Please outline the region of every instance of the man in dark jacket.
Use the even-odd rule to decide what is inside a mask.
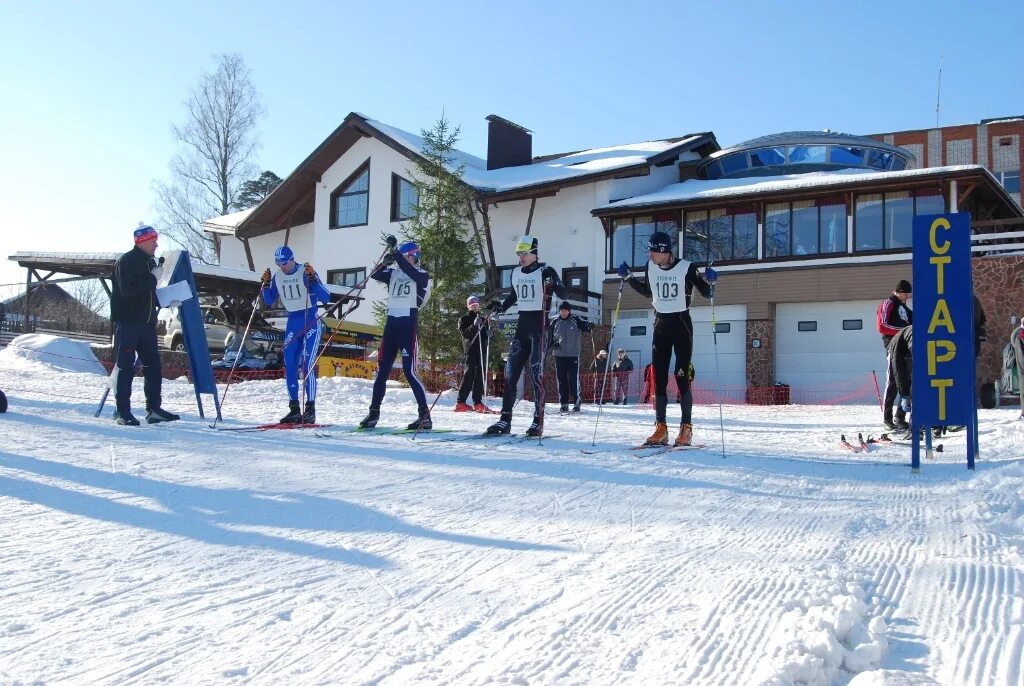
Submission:
[[[154,256],[158,246],[156,230],[149,226],[141,226],[134,231],[135,247],[121,256],[115,263],[112,276],[111,305],[111,319],[115,326],[114,337],[114,348],[116,364],[115,387],[116,409],[114,417],[118,424],[132,426],[141,424],[131,413],[131,386],[135,371],[137,355],[144,369],[144,386],[147,410],[146,421],[150,424],[177,420],[180,416],[164,411],[161,407],[161,365],[157,342],[156,328],[159,305],[155,291],[157,280],[153,272],[160,264]]]
[[[554,353],[560,405],[560,412],[569,412],[570,398],[573,405],[573,412],[580,412],[579,358],[581,351],[581,332],[592,331],[593,325],[587,321],[571,314],[571,307],[568,302],[562,302],[559,308],[558,316],[549,327],[549,347]]]
[[[894,292],[879,304],[876,314],[876,328],[882,336],[883,347],[888,351],[890,347],[890,343],[900,330],[912,324],[912,311],[906,304],[912,292],[911,284],[905,280],[900,280]],[[897,391],[891,372],[887,376],[883,404],[883,423],[886,429],[891,430],[897,429],[904,430],[908,427],[905,420],[905,413],[900,407],[896,411],[895,423],[893,417],[893,406],[895,402]]]
[[[900,405],[900,410],[904,416],[911,411],[913,362],[912,355],[912,347],[913,330],[912,325],[908,325],[899,331],[890,341],[888,349],[888,378],[892,380],[892,384],[898,394]],[[897,428],[905,430],[909,429],[909,425]]]
[[[617,351],[617,358],[612,365],[612,370],[615,380],[614,404],[627,404],[629,377],[634,368],[633,361],[629,358],[624,349],[620,348]]]
[[[463,339],[464,351],[464,375],[458,394],[454,412],[475,411],[481,413],[494,412],[483,403],[483,383],[484,367],[483,362],[486,354],[489,334],[488,319],[479,313],[480,305],[478,296],[470,295],[466,303],[468,313],[460,317],[459,330]],[[472,392],[473,406],[466,402]]]
[[[595,404],[604,404],[607,400],[607,395],[608,385],[606,375],[610,368],[610,363],[606,350],[600,350],[588,369],[593,376],[595,386],[594,397]]]

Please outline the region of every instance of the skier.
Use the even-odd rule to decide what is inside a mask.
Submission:
[[[279,246],[275,252],[274,260],[280,271],[273,275],[268,267],[262,275],[261,295],[265,304],[270,307],[280,298],[281,304],[288,313],[282,352],[285,369],[286,386],[289,396],[289,412],[279,420],[283,424],[315,424],[315,402],[317,387],[317,373],[312,366],[323,331],[323,325],[317,314],[317,303],[329,303],[329,293],[310,263],[301,266],[296,262],[292,249],[287,246]],[[305,383],[305,405],[300,411],[299,394],[299,376],[300,366]]]
[[[591,331],[594,327],[590,322],[571,314],[571,308],[568,302],[563,302],[559,306],[558,315],[550,326],[548,345],[554,353],[560,405],[560,412],[568,412],[570,399],[573,405],[572,412],[580,412],[579,358],[581,350],[581,332]]]
[[[880,303],[876,312],[876,328],[882,336],[883,345],[888,352],[892,338],[903,328],[912,324],[912,311],[906,304],[912,292],[911,283],[906,280],[900,280],[892,294]],[[905,430],[909,428],[902,408],[897,408],[894,423],[893,412],[897,391],[891,373],[887,372],[887,376],[883,404],[883,424],[887,430]]]
[[[614,404],[619,404],[626,405],[628,397],[629,376],[632,372],[634,368],[632,360],[629,358],[624,349],[620,348],[617,351],[617,358],[612,365],[612,373],[615,380],[614,399]]]
[[[606,380],[605,376],[609,369],[609,363],[607,351],[600,350],[588,369],[593,376],[595,387],[594,400],[595,404],[603,404],[607,401],[606,392]]]
[[[424,387],[416,373],[418,361],[417,331],[418,325],[418,309],[425,304],[429,296],[429,274],[419,266],[421,251],[415,242],[405,242],[399,246],[394,235],[386,237],[390,249],[378,268],[370,274],[370,278],[387,285],[389,294],[387,316],[377,358],[378,365],[368,415],[358,424],[361,429],[375,428],[379,419],[380,408],[385,392],[387,380],[393,366],[396,353],[401,352],[403,371],[418,404],[418,418],[407,426],[409,430],[432,430],[432,423]]]
[[[651,298],[656,313],[652,345],[652,360],[654,375],[655,415],[655,431],[644,442],[648,445],[668,445],[668,433],[666,416],[669,361],[675,352],[674,372],[680,392],[681,420],[679,432],[674,442],[677,446],[691,445],[692,436],[691,408],[692,402],[688,373],[693,347],[693,326],[688,310],[694,285],[705,299],[711,297],[717,274],[711,267],[706,267],[702,276],[698,273],[697,265],[674,256],[671,237],[667,233],[656,231],[648,239],[649,259],[643,278],[634,278],[626,261],[620,264],[618,272],[637,292]]]
[[[159,303],[155,292],[157,281],[154,271],[162,264],[163,258],[158,261],[154,256],[158,245],[158,234],[152,226],[140,225],[133,233],[135,247],[118,258],[113,267],[111,297],[111,319],[115,326],[114,339],[114,350],[117,369],[115,385],[116,408],[113,419],[120,425],[139,426],[139,422],[131,413],[131,387],[135,372],[137,354],[144,369],[144,386],[147,410],[146,421],[151,424],[179,420],[179,416],[163,410],[161,406],[162,377],[156,330]]]
[[[517,243],[515,248],[519,263],[511,272],[511,293],[502,301],[492,301],[488,306],[489,310],[503,312],[518,303],[519,311],[516,333],[511,343],[505,373],[505,385],[500,419],[485,430],[488,435],[510,434],[513,407],[516,400],[516,386],[524,367],[529,363],[530,371],[529,376],[534,395],[535,408],[533,421],[526,432],[526,436],[539,437],[543,432],[543,397],[542,378],[544,358],[545,326],[552,292],[560,298],[567,298],[567,293],[554,269],[538,261],[538,240],[531,236],[523,236]]]
[[[479,413],[489,413],[494,412],[483,403],[483,360],[489,336],[489,328],[487,319],[479,314],[480,305],[478,296],[470,295],[466,302],[468,313],[460,318],[459,330],[464,340],[464,375],[458,394],[454,412],[475,411]],[[474,405],[466,404],[471,392]]]
[[[900,409],[904,416],[912,411],[912,376],[913,370],[912,349],[913,329],[912,325],[907,325],[901,329],[892,337],[888,346],[888,370],[887,375],[896,391]],[[910,428],[908,423],[906,427],[900,431],[909,432]]]

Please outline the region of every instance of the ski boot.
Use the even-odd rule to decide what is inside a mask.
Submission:
[[[427,431],[432,430],[432,423],[429,408],[425,407],[420,407],[418,413],[418,419],[414,421],[407,426],[407,430],[414,431]]]
[[[302,414],[301,414],[299,401],[289,401],[289,412],[279,420],[279,424],[296,424],[300,422]]]
[[[528,437],[541,437],[543,433],[543,419],[535,415],[530,426],[526,431],[525,435]]]
[[[368,414],[359,424],[358,429],[371,429],[376,427],[380,414],[379,408],[370,407]]]
[[[668,444],[668,434],[667,423],[656,420],[654,433],[645,440],[644,445],[653,446],[662,446]]]
[[[454,412],[468,412],[473,411],[473,407],[462,401],[456,403],[454,408]]]
[[[147,423],[152,424],[175,421],[179,420],[181,416],[166,411],[159,407],[155,407],[148,410],[146,417]]]
[[[316,424],[315,406],[315,402],[311,401],[307,401],[299,423],[306,424]]]
[[[568,404],[561,404],[560,408],[559,410],[560,414],[566,414],[569,412],[569,408]]]
[[[118,412],[115,412],[114,417],[115,423],[119,425],[130,426],[140,426],[140,422],[129,412],[122,413]]]
[[[581,408],[580,403],[578,400],[573,406],[572,411],[573,413],[577,413],[581,412]]]
[[[485,432],[486,435],[506,435],[510,433],[511,425],[511,414],[502,413],[499,420],[487,428]]]
[[[674,442],[674,446],[690,446],[692,439],[692,423],[681,423],[679,432]]]
[[[492,414],[496,412],[487,406],[482,402],[478,402],[473,404],[472,408],[475,412],[485,414]]]

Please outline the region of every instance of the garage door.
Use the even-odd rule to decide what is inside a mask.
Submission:
[[[711,307],[696,307],[691,309],[691,315],[694,325],[694,347],[693,362],[697,374],[696,385],[703,388],[715,387],[744,389],[746,385],[746,306],[742,305],[716,306],[715,313],[718,326],[717,343],[718,367],[720,372],[716,377],[716,347],[711,324]]]
[[[873,369],[879,374],[879,383],[884,385],[885,352],[875,326],[875,312],[879,301],[847,301],[841,302],[782,304],[776,305],[776,382],[790,385],[794,389],[803,389],[815,392],[803,399],[808,402],[821,402],[847,395],[859,389],[864,391],[850,401],[877,402],[871,375]]]

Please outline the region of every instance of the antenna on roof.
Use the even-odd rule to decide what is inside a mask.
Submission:
[[[940,107],[941,87],[941,81],[942,67],[943,55],[940,54],[940,61],[938,73],[937,98],[936,103],[936,128],[939,128]]]

